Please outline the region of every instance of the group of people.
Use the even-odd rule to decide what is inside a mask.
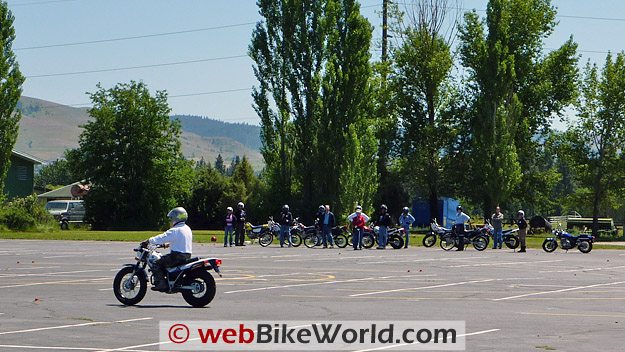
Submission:
[[[235,212],[232,207],[227,207],[227,214],[225,218],[224,247],[241,246],[245,246],[245,231],[246,215],[245,207],[243,202],[239,202]]]
[[[363,236],[366,224],[370,221],[370,217],[362,212],[362,207],[359,205],[355,207],[355,212],[348,216],[348,220],[352,225],[352,241],[354,250],[362,250],[362,236]],[[382,204],[380,207],[379,214],[373,220],[373,226],[378,226],[378,237],[377,239],[378,245],[377,249],[385,249],[388,242],[388,230],[392,225],[392,220],[386,205]],[[415,218],[410,213],[408,207],[404,207],[399,218],[399,225],[403,227],[405,235],[404,244],[404,248],[408,248],[410,229],[411,225],[415,222]]]
[[[491,216],[490,221],[493,228],[493,235],[494,239],[493,244],[493,249],[501,249],[503,242],[503,227],[504,215],[498,205]],[[515,219],[515,222],[519,229],[518,234],[520,245],[519,253],[523,253],[526,252],[526,239],[528,226],[528,222],[525,218],[525,213],[523,210],[519,210]],[[456,218],[454,225],[454,231],[461,236],[465,234],[465,224],[470,222],[470,217],[464,213],[462,207],[458,206],[456,210],[457,211]],[[462,246],[458,246],[458,250],[462,250]]]

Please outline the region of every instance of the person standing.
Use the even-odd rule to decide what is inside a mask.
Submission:
[[[409,213],[409,208],[405,206],[402,210],[402,213],[399,218],[399,222],[402,227],[403,227],[405,234],[405,239],[404,248],[408,248],[410,232],[410,228],[413,223],[415,222],[415,218]]]
[[[385,249],[388,239],[388,228],[391,224],[391,218],[387,211],[388,211],[387,205],[382,204],[380,208],[380,214],[376,221],[374,225],[378,227],[378,245],[377,249]]]
[[[516,223],[519,229],[518,233],[520,244],[520,249],[518,252],[522,253],[526,252],[526,237],[527,233],[528,223],[524,216],[525,214],[523,210],[518,210],[517,215]]]
[[[493,249],[501,249],[503,241],[503,225],[504,215],[501,211],[499,206],[497,206],[495,212],[491,217],[491,224],[494,230],[494,240]]]
[[[235,230],[235,246],[245,246],[244,242],[245,236],[244,228],[247,214],[244,208],[244,203],[239,202],[237,207],[237,211],[235,213],[236,220],[235,225],[236,223]]]
[[[293,221],[293,217],[288,205],[284,205],[281,212],[279,221],[280,227],[280,246],[284,248],[285,240],[288,240],[288,247],[292,247],[290,231]]]
[[[463,212],[463,208],[459,205],[457,209],[456,219],[454,225],[454,230],[457,236],[457,251],[463,251],[464,249],[465,224],[470,221],[470,217]]]
[[[330,206],[325,204],[325,212],[320,220],[322,233],[323,243],[323,248],[327,248],[328,243],[330,244],[330,248],[334,248],[334,240],[332,234],[332,229],[335,225],[335,218],[334,214],[330,210]]]
[[[362,237],[364,232],[364,228],[369,220],[368,216],[362,212],[362,207],[358,204],[355,209],[355,212],[349,215],[347,220],[351,222],[353,228],[352,237],[353,246],[354,250],[362,250]]]
[[[230,246],[231,248],[234,244],[234,227],[237,219],[233,212],[233,207],[227,207],[227,213],[225,219],[225,226],[224,243],[224,247]]]

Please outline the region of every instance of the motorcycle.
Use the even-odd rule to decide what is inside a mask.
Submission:
[[[167,277],[167,294],[181,293],[185,301],[193,307],[204,307],[212,301],[216,292],[215,280],[209,271],[213,270],[221,277],[220,267],[222,263],[221,259],[213,258],[201,258],[195,257],[190,259],[184,264],[172,268],[168,268],[166,273]],[[135,305],[143,299],[147,291],[148,281],[154,286],[154,279],[152,275],[148,276],[147,272],[151,272],[157,260],[161,259],[161,254],[155,250],[159,248],[166,248],[166,246],[160,246],[148,245],[147,248],[140,246],[134,249],[136,264],[125,264],[115,276],[113,283],[114,294],[118,301],[125,305]],[[146,272],[146,266],[150,268]]]
[[[481,227],[464,233],[464,243],[460,244],[459,241],[459,236],[454,232],[449,233],[442,236],[440,242],[440,246],[444,251],[449,251],[455,247],[457,248],[462,244],[465,248],[471,243],[475,249],[479,251],[482,251],[486,249],[488,245],[488,237],[484,234],[485,230],[485,227]]]
[[[301,245],[302,241],[302,236],[303,230],[305,226],[299,222],[299,218],[295,218],[293,222],[293,225],[291,225],[289,233],[292,247],[298,247]],[[277,225],[278,232],[277,232],[276,236],[279,236],[280,229],[280,225]],[[288,238],[286,241],[287,241],[288,244]]]
[[[567,251],[576,248],[583,253],[589,253],[592,249],[594,240],[594,236],[587,234],[581,234],[577,236],[572,235],[560,229],[553,230],[554,237],[546,238],[542,245],[543,251],[550,253],[554,251],[558,246],[558,240],[561,248]]]
[[[245,231],[247,236],[249,237],[251,241],[258,240],[259,244],[263,247],[267,247],[274,241],[274,237],[278,236],[280,230],[280,226],[273,220],[273,217],[270,217],[267,224],[259,225],[253,225],[247,221],[245,224]]]
[[[405,230],[402,228],[388,228],[387,235],[388,241],[387,239],[387,244],[391,245],[392,249],[401,249],[404,245],[405,242],[404,238]],[[373,229],[373,235],[375,243],[379,245],[378,239],[379,231],[379,227],[376,225]],[[364,232],[367,233],[367,227]]]
[[[373,247],[376,243],[375,235],[373,230],[369,226],[365,226],[364,229],[361,240],[361,244],[363,248],[369,249]],[[353,244],[352,234],[350,233],[347,237],[347,241],[350,246],[354,245]]]
[[[510,249],[515,249],[519,247],[520,241],[519,237],[515,234],[518,232],[518,228],[516,229],[502,230],[502,235],[503,243]],[[484,229],[485,228],[487,235],[487,240],[490,236],[494,237],[494,228],[487,219]],[[488,247],[488,242],[487,245]]]
[[[433,219],[430,225],[431,229],[425,236],[422,241],[423,247],[431,247],[436,244],[437,238],[442,238],[444,235],[452,233],[452,230],[441,226],[437,223],[436,219]]]
[[[323,235],[317,219],[314,227],[314,231],[309,227],[305,227],[306,231],[303,238],[303,242],[307,248],[313,248],[317,246],[321,246],[323,243]],[[331,229],[331,233],[333,237],[334,244],[340,248],[345,248],[348,242],[346,233],[348,232],[346,226],[336,226]]]

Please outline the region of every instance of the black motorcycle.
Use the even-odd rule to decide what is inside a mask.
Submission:
[[[452,230],[438,225],[436,219],[433,219],[431,225],[430,224],[431,230],[423,237],[422,243],[424,247],[431,247],[435,245],[437,241],[437,238],[441,238],[445,235],[452,233]]]
[[[518,232],[518,228],[516,229],[502,230],[502,239],[504,244],[510,249],[515,249],[519,247],[520,241],[519,237],[515,234]],[[494,228],[488,220],[483,228],[487,234],[487,238],[488,240],[487,247],[490,241],[490,236],[494,237]]]
[[[323,234],[318,222],[317,220],[314,227],[304,227],[302,231],[305,231],[303,238],[303,241],[306,247],[311,248],[323,245]],[[336,226],[331,229],[331,233],[333,237],[334,244],[339,248],[345,248],[348,242],[347,235],[348,231],[346,226]]]
[[[209,271],[213,270],[221,277],[220,268],[222,260],[214,258],[201,258],[196,257],[190,259],[184,264],[167,269],[167,294],[181,293],[185,301],[194,307],[204,307],[212,301],[216,292],[215,280]],[[154,279],[152,275],[148,276],[156,261],[161,258],[161,254],[155,249],[166,247],[148,245],[148,249],[140,246],[135,249],[136,264],[126,264],[115,276],[113,283],[113,291],[118,301],[125,305],[135,305],[143,299],[147,291],[148,282],[154,285]],[[146,272],[146,265],[149,269]]]
[[[592,249],[594,240],[594,236],[587,234],[581,234],[577,236],[572,235],[559,229],[553,231],[554,237],[547,238],[543,241],[542,247],[545,252],[553,252],[558,246],[558,240],[560,243],[560,247],[565,250],[577,248],[580,252],[585,253],[589,253]]]
[[[473,230],[465,232],[462,237],[464,238],[463,243],[460,242],[458,234],[454,232],[446,234],[441,237],[440,243],[440,247],[445,251],[449,251],[455,247],[458,248],[461,244],[465,248],[469,245],[473,245],[474,248],[479,251],[482,251],[486,249],[488,245],[488,239],[484,232],[484,228],[478,228]]]

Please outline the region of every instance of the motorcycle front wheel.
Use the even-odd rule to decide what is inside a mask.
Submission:
[[[514,249],[518,248],[520,242],[518,237],[513,235],[511,236],[510,236],[504,240],[505,245],[510,249]]]
[[[298,247],[300,246],[302,242],[302,238],[300,234],[298,233],[292,233],[291,236],[291,243],[293,247]]]
[[[318,236],[315,234],[309,234],[305,236],[303,240],[304,244],[307,248],[313,248],[317,246],[319,241],[318,240]]]
[[[557,242],[554,240],[549,240],[547,239],[543,242],[542,247],[545,252],[552,253],[557,247]]]
[[[273,234],[269,233],[265,233],[259,237],[259,243],[262,247],[266,247],[270,245],[273,241],[274,237],[273,238]]]
[[[478,236],[474,238],[472,242],[473,247],[478,251],[482,251],[486,249],[488,246],[488,241],[486,237],[484,236]]]
[[[432,233],[429,233],[423,238],[422,243],[424,247],[431,247],[435,245],[437,240],[437,236],[436,235]]]
[[[133,267],[123,267],[116,275],[113,282],[113,291],[118,301],[125,305],[134,305],[140,302],[145,296],[147,289],[147,281],[144,275],[135,272]]]
[[[193,289],[181,291],[184,300],[193,307],[204,307],[212,301],[216,292],[216,285],[214,279],[211,274],[203,270],[195,270],[187,275],[185,279],[185,286],[193,286]]]
[[[389,243],[393,249],[401,249],[404,245],[404,239],[400,236],[397,235],[393,235],[389,237]]]

